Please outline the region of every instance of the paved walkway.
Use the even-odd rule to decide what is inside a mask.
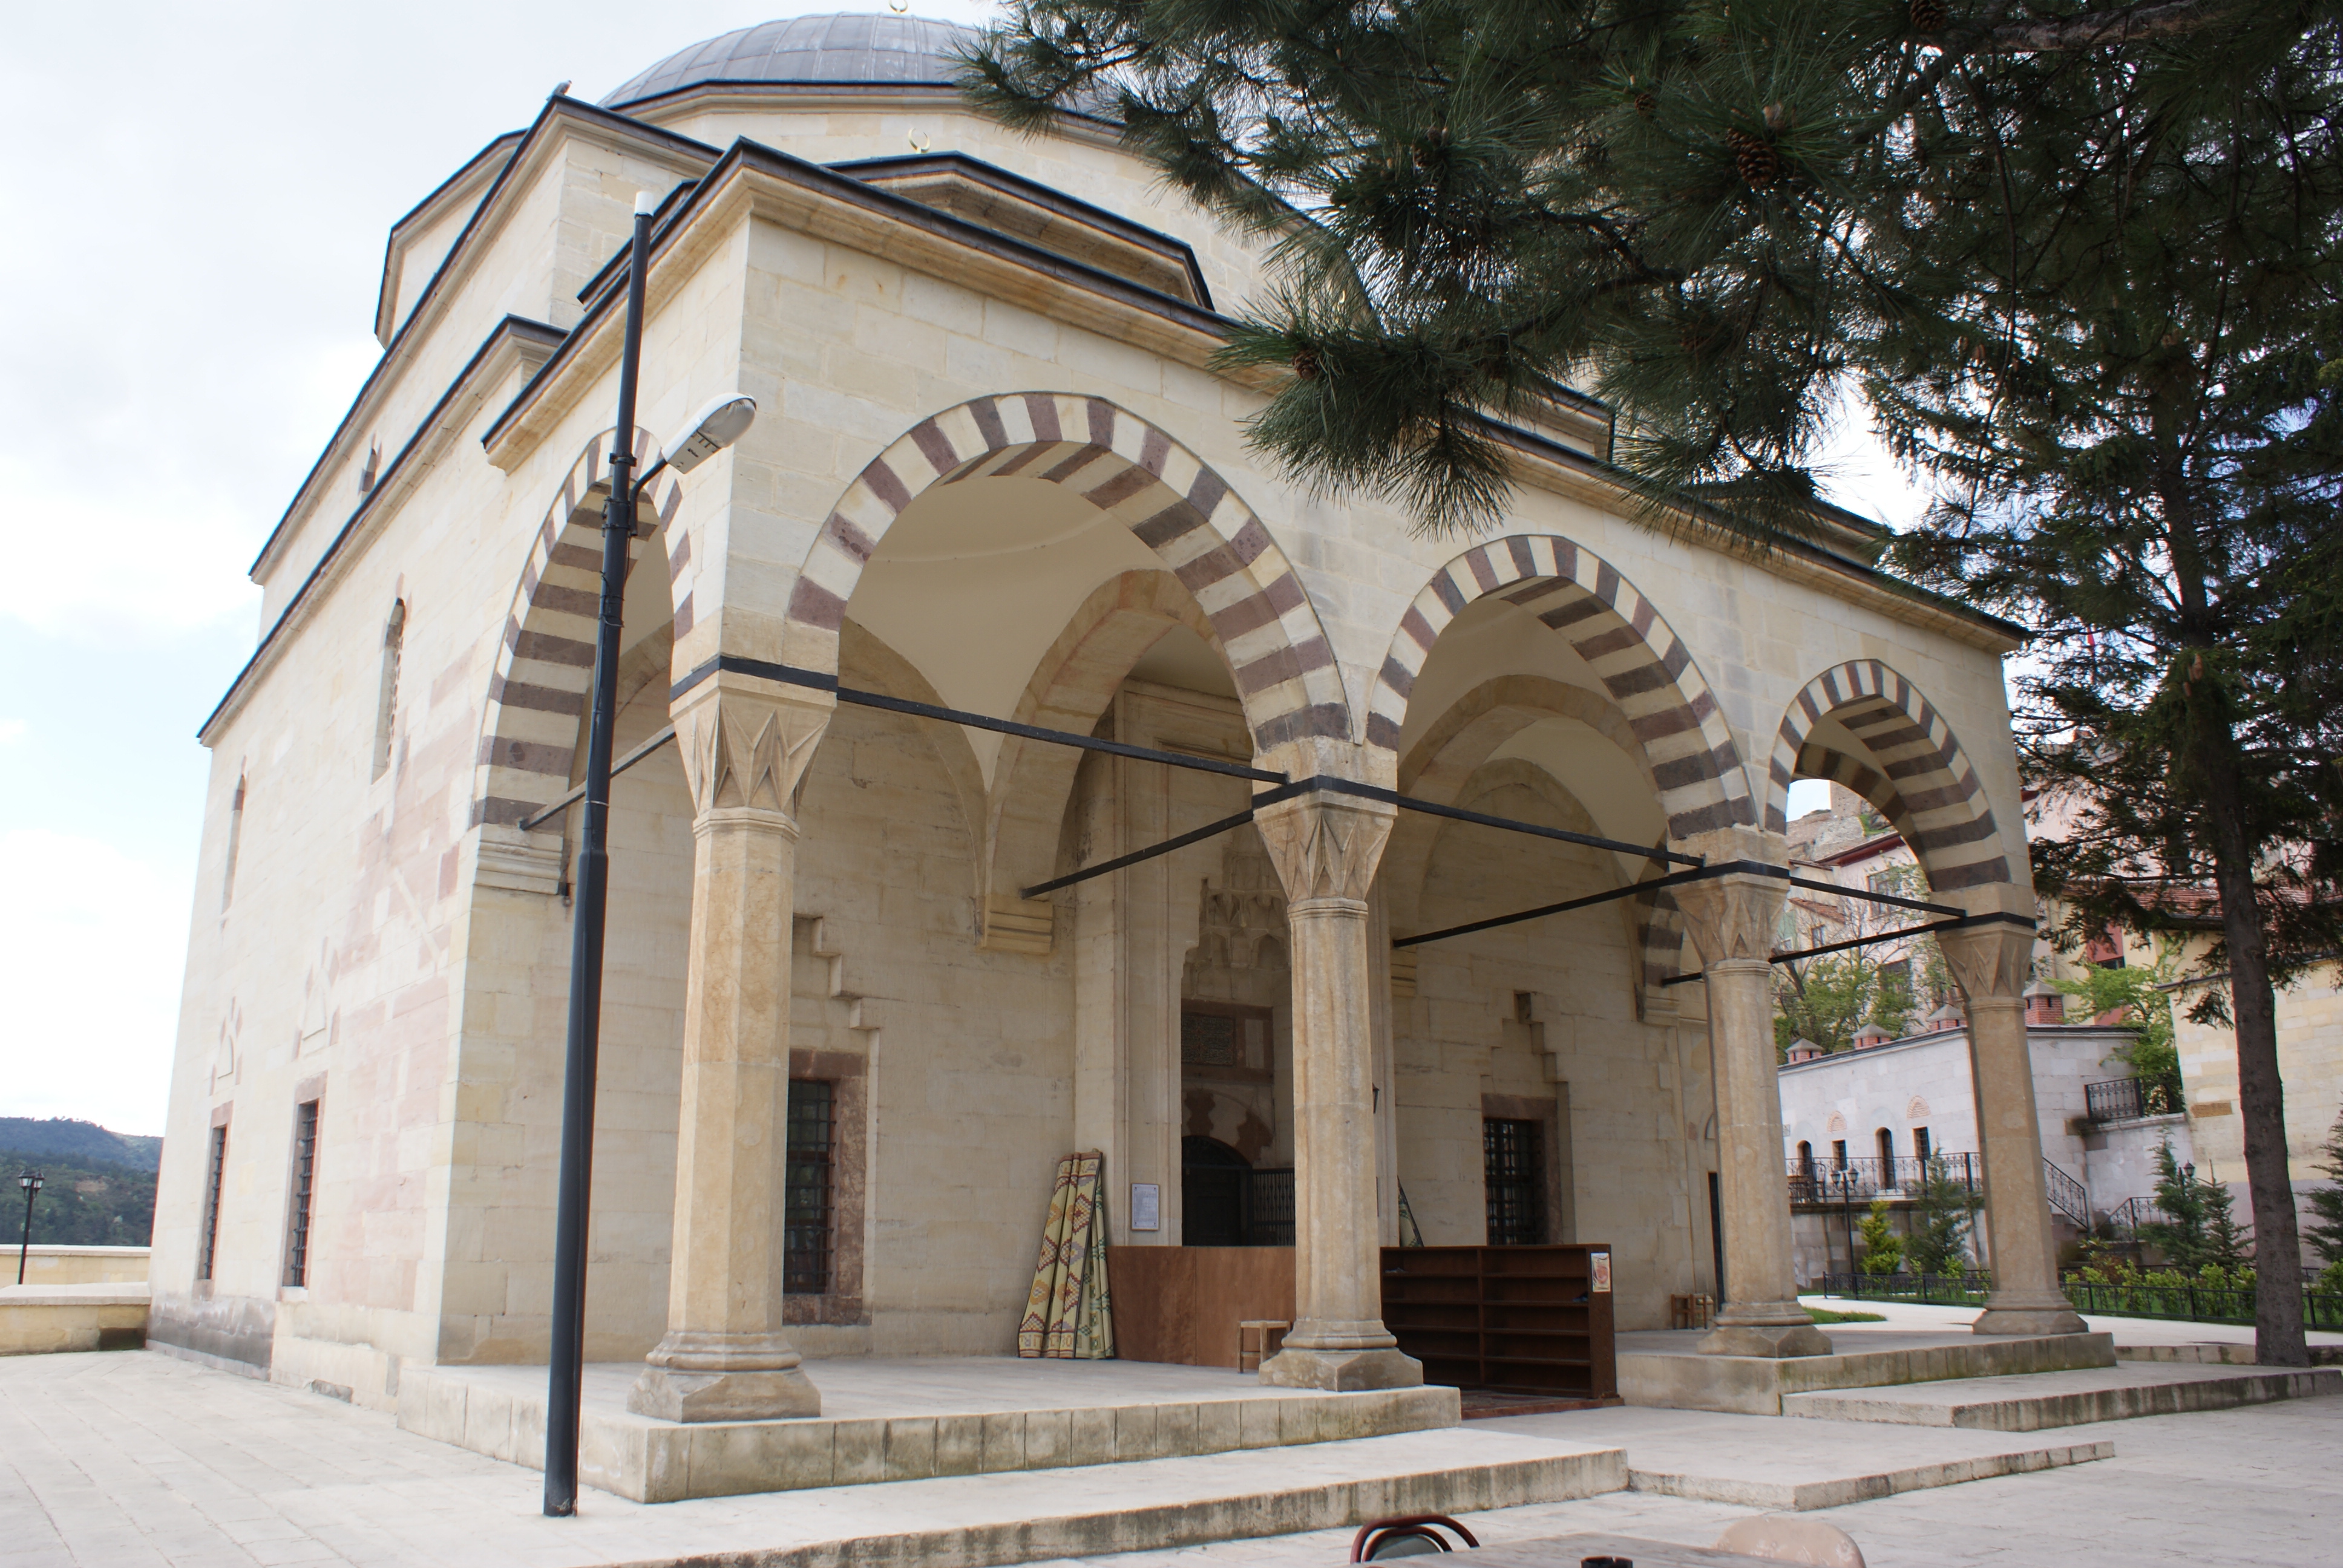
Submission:
[[[399,1431],[388,1416],[143,1352],[0,1359],[0,1568],[201,1568],[312,1563],[473,1568],[575,1568],[743,1553],[822,1533],[880,1533],[898,1526],[912,1483],[643,1506],[589,1491],[575,1521],[543,1520],[538,1473]],[[1862,1542],[1877,1568],[2058,1563],[2065,1568],[2165,1568],[2216,1563],[2244,1568],[2289,1568],[2332,1562],[2343,1519],[2343,1399],[2315,1399],[2262,1407],[2061,1430],[2060,1442],[2112,1440],[2117,1456],[2069,1468],[1909,1493],[1823,1512]],[[1800,1442],[1845,1439],[1838,1422],[1613,1411],[1513,1418],[1427,1438],[1464,1445],[1479,1434],[1572,1446],[1634,1441],[1635,1419],[1665,1416],[1673,1442],[1776,1459]],[[1704,1544],[1749,1508],[1631,1493],[1506,1511],[1473,1522],[1492,1541],[1599,1530]],[[1343,1560],[1348,1532],[1323,1533],[1098,1560],[1130,1568],[1164,1564],[1332,1564]],[[1006,1498],[1038,1511],[1061,1485],[1097,1495],[1117,1478],[1100,1469],[974,1480],[995,1508]],[[1324,1461],[1306,1448],[1237,1456],[1281,1484],[1305,1484]]]

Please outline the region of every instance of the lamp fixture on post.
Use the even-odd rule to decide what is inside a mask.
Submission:
[[[29,1247],[29,1230],[35,1200],[44,1185],[44,1177],[38,1170],[26,1168],[18,1179],[25,1194],[25,1216],[20,1248],[18,1284],[25,1283]]]
[[[543,1512],[547,1516],[570,1516],[576,1509],[593,1128],[608,882],[608,827],[624,588],[639,500],[652,479],[665,467],[686,474],[737,439],[755,419],[754,399],[737,394],[719,397],[701,409],[687,428],[639,478],[634,476],[636,408],[651,224],[657,203],[649,192],[637,193],[630,249],[617,419],[605,509],[598,616],[582,800],[583,815],[573,897],[573,933],[557,1219]]]

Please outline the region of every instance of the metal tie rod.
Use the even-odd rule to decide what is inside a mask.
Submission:
[[[615,778],[674,739],[676,728],[670,723],[643,743],[613,763],[610,775]],[[586,786],[581,782],[548,806],[518,823],[520,830],[528,831],[578,802],[585,793]]]
[[[700,664],[670,688],[670,700],[681,697],[712,674],[720,672],[745,674],[761,679],[830,693],[842,702],[966,726],[1031,739],[1282,786],[1289,781],[1289,775],[1213,759],[1139,746],[1007,720],[971,712],[845,687],[834,676],[780,664],[721,654]]]
[[[2036,923],[2031,918],[2005,911],[1992,911],[1904,928],[1871,936],[1840,940],[1806,949],[1772,953],[1768,962],[1776,963],[1841,951],[1900,939],[1986,924],[2006,923],[2034,930]],[[1687,975],[1672,977],[1659,982],[1663,989],[1704,979],[1704,970]]]

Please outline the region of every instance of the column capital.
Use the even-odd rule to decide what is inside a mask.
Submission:
[[[836,699],[828,693],[776,687],[755,678],[720,672],[697,685],[673,705],[678,749],[699,818],[717,810],[741,809],[791,815],[797,789],[836,708]]]
[[[1297,907],[1313,900],[1339,900],[1364,904],[1398,811],[1388,802],[1318,791],[1277,803],[1259,811],[1253,819],[1283,886],[1291,913],[1308,913]]]
[[[2035,932],[2029,928],[1996,923],[1938,932],[1937,940],[1946,963],[1972,1009],[1983,1002],[2023,1006],[2023,990],[2031,981]]]
[[[1731,872],[1708,879],[1678,886],[1672,890],[1689,935],[1706,967],[1736,960],[1769,963],[1775,949],[1788,887],[1783,879],[1749,872]]]

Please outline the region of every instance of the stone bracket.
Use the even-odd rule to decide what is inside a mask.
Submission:
[[[1046,956],[1052,949],[1055,903],[1048,900],[1027,900],[997,894],[987,896],[980,909],[982,926],[978,945],[982,950]]]

